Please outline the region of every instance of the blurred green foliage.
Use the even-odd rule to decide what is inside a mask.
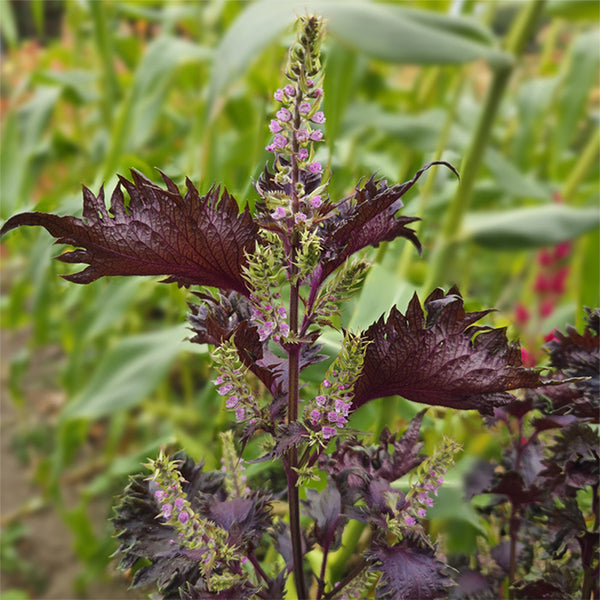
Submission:
[[[269,158],[267,125],[294,18],[298,11],[315,10],[326,16],[330,30],[324,49],[328,153],[318,156],[332,169],[331,196],[341,197],[374,171],[393,182],[405,180],[427,161],[443,158],[464,172],[474,166],[473,188],[464,193],[449,172],[433,169],[407,198],[405,214],[421,216],[420,233],[425,249],[421,258],[401,239],[369,252],[374,265],[360,293],[344,309],[345,326],[365,327],[396,303],[403,310],[414,291],[426,294],[432,286],[458,284],[470,310],[496,306],[495,325],[512,323],[516,305],[526,306],[532,316],[518,333],[538,357],[544,334],[569,322],[580,324],[583,306],[599,305],[599,115],[597,3],[590,2],[507,2],[445,1],[379,2],[332,0],[289,2],[79,0],[59,3],[58,30],[51,36],[45,2],[26,2],[34,35],[22,38],[15,3],[0,2],[3,46],[0,216],[4,219],[24,209],[81,214],[80,186],[114,188],[117,174],[133,168],[158,181],[156,166],[180,184],[187,175],[204,193],[213,183],[224,184],[240,203],[253,206],[253,182]],[[103,573],[114,545],[109,528],[95,529],[87,510],[93,498],[104,497],[108,514],[111,496],[121,490],[126,477],[163,444],[181,447],[210,468],[218,464],[214,441],[229,420],[210,384],[208,349],[185,342],[186,291],[147,280],[104,279],[80,288],[58,278],[68,267],[50,260],[56,252],[45,232],[25,230],[8,237],[2,245],[2,329],[27,332],[27,341],[11,359],[9,380],[22,431],[45,425],[49,442],[29,452],[39,484],[72,531],[74,546],[84,569],[79,587]],[[432,531],[443,531],[450,551],[469,552],[479,528],[471,508],[462,502],[459,476],[474,457],[497,456],[502,442],[484,429],[478,416],[431,408],[423,428],[428,451],[444,433],[464,444],[464,456],[432,521]],[[538,251],[569,241],[567,285],[552,297],[552,311],[540,313]],[[401,429],[417,410],[409,402],[396,398],[371,403],[352,417],[355,428],[377,432],[385,425]],[[49,415],[36,416],[35,392],[44,387],[59,392],[60,402]],[[88,468],[74,504],[65,500],[65,476]],[[322,377],[324,366],[309,370],[309,389]],[[334,352],[340,340],[334,334],[323,340],[328,351]],[[40,384],[24,394],[22,385],[31,376]],[[39,358],[51,347],[57,357],[49,364]],[[519,25],[526,9],[532,12],[528,30]],[[248,469],[259,477],[262,464]]]

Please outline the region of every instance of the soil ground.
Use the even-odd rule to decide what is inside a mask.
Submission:
[[[112,572],[107,574],[106,581],[95,581],[88,586],[84,595],[74,590],[74,581],[83,569],[72,548],[73,536],[50,502],[43,498],[43,491],[33,483],[35,464],[23,464],[16,455],[14,447],[17,432],[54,416],[63,401],[59,393],[44,388],[44,373],[35,373],[36,369],[46,369],[60,358],[55,349],[46,349],[25,376],[24,406],[17,408],[8,391],[11,360],[26,347],[28,336],[26,332],[0,332],[0,521],[5,540],[10,538],[10,530],[18,524],[24,525],[24,533],[12,544],[4,543],[13,557],[18,553],[16,562],[5,555],[1,565],[0,600],[8,590],[22,590],[22,596],[15,597],[32,600],[129,600],[145,597],[138,592],[128,591],[126,578],[112,566]],[[109,498],[99,502],[93,509],[99,528],[105,524]],[[63,490],[66,495],[76,499],[77,488],[74,483]]]

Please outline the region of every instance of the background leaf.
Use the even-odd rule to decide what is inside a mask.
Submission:
[[[508,249],[534,248],[553,245],[567,240],[571,240],[584,233],[600,227],[600,210],[592,208],[578,209],[564,205],[550,204],[550,205],[517,209],[503,212],[480,212],[467,215],[461,238],[471,240],[486,247]]]
[[[105,354],[91,375],[88,383],[66,408],[62,415],[63,420],[82,418],[95,419],[113,414],[119,411],[128,410],[148,397],[163,379],[176,357],[185,347],[183,340],[187,332],[183,325],[154,332],[122,339]]]

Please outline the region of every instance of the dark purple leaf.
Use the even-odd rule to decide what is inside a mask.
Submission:
[[[494,480],[494,466],[487,461],[482,459],[478,459],[473,467],[465,477],[464,480],[465,497],[470,500],[473,496],[483,493],[490,488]]]
[[[510,568],[511,544],[509,540],[504,540],[491,549],[491,556],[499,567],[508,575]],[[518,543],[516,549],[517,561],[523,549],[522,544]]]
[[[549,456],[544,461],[545,468],[541,474],[545,479],[547,487],[551,490],[554,495],[562,496],[568,493],[573,494],[576,490],[584,488],[588,485],[598,485],[600,481],[600,475],[599,440],[598,435],[588,424],[576,423],[562,429],[560,435],[556,437],[554,443],[550,448]]]
[[[578,421],[577,417],[573,415],[555,415],[551,416],[546,416],[532,420],[532,425],[538,433],[549,429],[562,428]]]
[[[288,524],[278,520],[275,524],[271,532],[275,548],[282,557],[287,567],[288,572],[293,571],[293,554],[289,526]],[[301,545],[302,555],[306,554],[311,548],[311,544],[308,543],[303,530],[302,530],[301,535]]]
[[[458,576],[455,580],[457,585],[451,589],[449,600],[497,600],[498,594],[493,588],[490,582],[480,573],[471,569],[466,568],[461,570]]]
[[[541,501],[548,493],[546,489],[541,489],[535,485],[529,486],[525,485],[522,475],[514,471],[510,471],[497,475],[495,482],[487,489],[484,492],[502,495],[508,499],[514,506],[519,506]]]
[[[251,317],[251,306],[248,300],[242,295],[233,291],[225,293],[219,293],[216,298],[208,294],[196,292],[195,295],[202,300],[202,304],[190,303],[191,312],[188,317],[195,335],[190,341],[201,344],[205,343],[218,346],[232,334],[242,322],[248,321]]]
[[[404,316],[394,307],[387,320],[382,317],[366,331],[365,338],[371,342],[367,347],[363,369],[354,389],[354,406],[359,407],[374,398],[399,395],[416,402],[462,409],[475,409],[490,415],[494,406],[503,405],[516,399],[505,390],[536,387],[544,383],[536,371],[522,367],[519,348],[508,343],[504,329],[477,327],[472,324],[491,311],[466,313],[458,290],[454,288],[445,294],[438,288],[425,301],[427,319],[415,294]]]
[[[390,600],[440,600],[448,597],[449,589],[453,583],[446,573],[447,567],[437,558],[433,549],[429,547],[425,547],[407,537],[400,543],[392,547],[382,546],[376,547],[366,555],[371,564],[371,570],[380,571],[382,575],[376,590],[375,599]]]
[[[410,240],[420,251],[421,245],[414,231],[405,226],[420,219],[413,217],[401,217],[395,215],[403,205],[401,198],[416,182],[429,167],[435,164],[443,164],[456,173],[455,169],[447,162],[437,161],[428,164],[417,172],[410,181],[389,187],[384,180],[376,180],[374,174],[361,189],[358,185],[354,193],[336,204],[326,203],[320,209],[324,220],[321,226],[322,247],[325,249],[321,263],[314,272],[312,283],[315,289],[339,266],[352,254],[368,246],[375,246],[384,241],[391,241],[399,237],[404,237]]]
[[[343,507],[341,494],[333,482],[329,481],[325,489],[318,491],[311,488],[306,488],[306,494],[307,498],[303,503],[306,508],[306,512],[314,522],[314,526],[313,533],[316,540],[323,548],[325,552],[334,551],[338,548],[341,541],[342,528],[346,520],[342,514]]]
[[[285,423],[277,426],[275,437],[275,445],[272,451],[268,454],[268,458],[278,458],[282,456],[292,448],[297,447],[306,442],[310,433],[301,421],[296,421],[289,424]]]
[[[254,548],[259,544],[268,527],[270,527],[272,519],[271,514],[271,507],[268,496],[260,492],[253,492],[249,497],[224,500],[208,495],[203,495],[199,505],[200,512],[207,518],[220,526],[229,533],[228,543],[233,546]]]
[[[65,276],[69,281],[85,284],[104,276],[123,275],[165,275],[167,282],[176,282],[180,285],[204,285],[233,290],[250,295],[242,275],[245,251],[253,251],[258,229],[247,209],[241,213],[235,200],[225,189],[221,195],[219,187],[214,187],[202,198],[190,181],[186,179],[187,191],[183,197],[174,183],[162,174],[167,189],[163,189],[136,171],[132,171],[132,183],[123,177],[112,195],[110,211],[106,208],[103,188],[97,197],[87,187],[83,188],[84,205],[82,218],[34,212],[16,215],[9,219],[0,231],[0,235],[19,226],[42,226],[61,243],[80,248],[57,257],[61,261],[69,263],[88,263],[88,267],[78,273]],[[122,187],[129,193],[130,201],[126,207]]]
[[[600,308],[589,312],[587,318],[587,327],[583,334],[579,334],[573,327],[568,326],[566,335],[556,330],[554,334],[557,339],[546,344],[550,354],[550,363],[559,370],[567,377],[581,377],[586,378],[569,385],[561,386],[555,390],[539,390],[550,398],[555,412],[562,414],[569,413],[598,423],[600,419],[600,339],[598,332],[598,324],[600,320]]]
[[[549,582],[545,579],[538,579],[538,580],[521,584],[516,586],[514,592],[514,597],[523,600],[551,600],[566,599],[572,597],[562,589],[554,584]]]

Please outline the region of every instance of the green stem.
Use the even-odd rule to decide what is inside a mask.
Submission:
[[[111,32],[106,21],[106,6],[101,2],[90,2],[89,7],[93,22],[95,39],[103,65],[103,81],[102,108],[104,123],[105,126],[109,126],[112,122],[113,110],[119,95],[119,89],[118,80],[113,60],[113,48]]]
[[[600,150],[600,130],[596,128],[586,145],[579,159],[570,173],[560,193],[566,202],[572,205],[580,204],[574,200],[578,189],[589,170],[597,163]],[[585,326],[583,307],[587,304],[584,295],[585,262],[586,250],[593,246],[593,241],[587,235],[575,241],[575,249],[571,261],[571,276],[572,284],[571,288],[574,292],[577,307],[576,316],[576,326],[581,329]]]
[[[441,160],[442,154],[446,148],[452,127],[455,120],[456,112],[466,77],[463,72],[461,74],[452,97],[450,108],[447,114],[445,123],[434,154],[433,161]],[[422,218],[426,209],[433,187],[438,166],[431,167],[419,199],[417,210],[414,216]],[[405,243],[403,249],[397,273],[401,279],[406,279],[409,270],[410,264],[415,254],[414,247],[410,243]],[[418,235],[421,228],[421,222],[417,222],[413,227]]]
[[[443,282],[455,250],[454,240],[462,225],[463,219],[469,205],[476,178],[490,138],[493,124],[514,66],[503,64],[496,69],[481,112],[475,132],[461,166],[461,182],[450,204],[440,236],[434,250],[423,291],[428,292]],[[521,55],[526,43],[532,34],[539,15],[546,0],[533,0],[524,5],[506,39],[506,49],[516,57]]]
[[[575,164],[574,168],[569,175],[562,191],[562,197],[569,203],[575,194],[577,189],[585,177],[590,168],[598,163],[598,155],[600,151],[600,129],[595,127],[595,131],[588,141],[580,157]]]
[[[366,559],[362,558],[360,560],[342,580],[341,579],[335,589],[323,595],[323,600],[328,600],[338,593],[356,577],[367,567],[367,563]]]
[[[329,561],[330,581],[339,581],[343,574],[347,568],[349,560],[356,551],[359,540],[367,524],[355,520],[351,520],[346,527],[343,534],[341,547],[332,556]]]

